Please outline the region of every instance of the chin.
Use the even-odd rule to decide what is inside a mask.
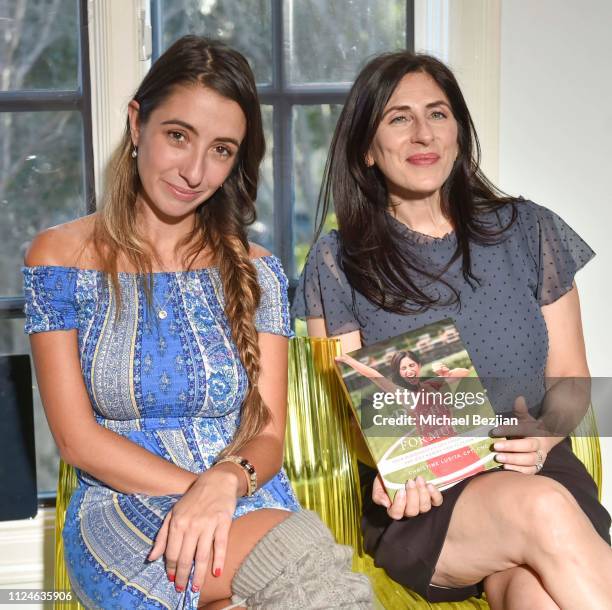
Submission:
[[[421,182],[414,184],[410,185],[406,188],[408,190],[422,196],[430,196],[435,193],[439,191],[442,187],[444,183],[443,181],[433,180],[431,181]]]
[[[191,214],[194,214],[199,206],[199,204],[196,205],[192,204],[186,204],[182,202],[173,202],[165,202],[161,205],[155,205],[154,208],[157,214],[169,220],[180,220]]]
[[[397,185],[390,190],[398,195],[403,196],[408,196],[408,198],[423,198],[432,196],[441,189],[443,183],[436,181],[426,181],[428,182],[420,181],[419,182],[413,181],[410,182],[403,181],[395,183]]]

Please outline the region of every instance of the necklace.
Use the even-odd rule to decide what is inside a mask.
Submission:
[[[162,320],[166,319],[168,314],[166,309],[171,299],[174,294],[176,286],[173,286],[168,296],[161,307],[153,295],[154,305],[155,303],[158,318]]]

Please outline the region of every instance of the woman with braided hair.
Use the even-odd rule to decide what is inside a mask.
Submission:
[[[287,280],[276,257],[247,241],[246,226],[254,221],[259,166],[265,149],[254,77],[244,57],[221,43],[189,35],[173,44],[152,67],[129,104],[125,133],[111,163],[102,207],[96,214],[43,231],[33,241],[25,260],[26,331],[30,333],[39,386],[49,423],[63,459],[77,469],[79,484],[68,506],[63,536],[68,573],[79,600],[88,608],[212,608],[252,606],[270,608],[368,608],[371,593],[366,578],[350,572],[351,550],[338,546],[315,514],[300,509],[282,467],[287,381],[287,337],[291,336],[286,292]]]

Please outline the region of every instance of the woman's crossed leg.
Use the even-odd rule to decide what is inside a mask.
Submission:
[[[551,478],[512,472],[498,472],[482,475],[471,480],[461,494],[454,508],[446,538],[431,583],[446,587],[464,587],[484,580],[485,590],[493,608],[565,608],[597,609],[612,608],[610,585],[612,570],[612,550],[600,537],[571,494],[560,484]]]

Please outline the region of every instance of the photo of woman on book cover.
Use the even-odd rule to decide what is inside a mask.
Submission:
[[[469,375],[475,375],[475,371],[468,353],[460,338],[456,328],[451,319],[446,319],[419,329],[414,332],[398,338],[394,338],[371,347],[360,350],[358,359],[350,354],[344,354],[336,357],[336,362],[348,365],[358,374],[373,381],[379,387],[393,390],[395,387],[413,389],[425,383],[432,388],[439,387],[441,379],[463,378]]]
[[[397,384],[407,387],[413,384],[413,380],[420,377],[422,362],[419,356],[414,351],[398,351],[391,359],[390,366],[393,372],[392,380]],[[462,377],[466,376],[470,373],[469,369],[461,367],[457,367],[450,369],[443,361],[439,360],[431,364],[432,371],[436,377]]]

